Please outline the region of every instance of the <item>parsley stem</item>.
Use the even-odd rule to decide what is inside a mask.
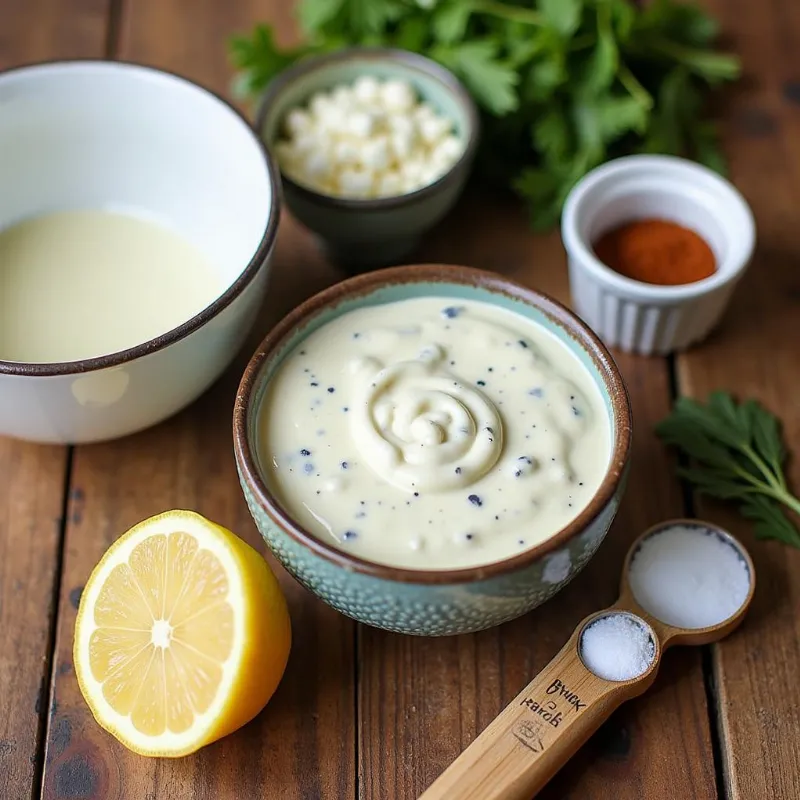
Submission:
[[[493,0],[479,0],[471,5],[476,12],[481,12],[505,19],[509,21],[539,26],[543,24],[543,17],[539,12],[532,10],[509,5]]]
[[[655,35],[649,42],[653,48],[683,64],[696,73],[706,78],[718,78],[728,80],[733,80],[739,76],[741,69],[739,61],[735,56],[725,53],[720,53],[688,47]]]
[[[742,453],[750,459],[764,476],[769,484],[776,489],[786,491],[787,489],[785,478],[780,471],[773,471],[759,455],[750,445],[746,444],[740,448]]]
[[[570,52],[574,52],[589,48],[597,42],[597,36],[592,33],[588,33],[573,38],[570,43],[569,48]]]
[[[783,491],[780,495],[775,495],[776,499],[778,499],[800,517],[800,500],[787,491]]]
[[[758,469],[766,470],[765,475],[768,482],[760,480],[731,460],[729,467],[732,472],[744,481],[750,484],[753,490],[770,497],[782,503],[800,516],[800,500],[791,494],[786,487],[775,480],[775,476],[764,463],[757,454],[753,453],[757,461],[762,462]],[[749,493],[751,489],[742,490]]]
[[[648,110],[652,109],[653,103],[653,98],[633,74],[624,62],[620,62],[618,68],[618,76],[620,81],[632,97],[641,105]]]

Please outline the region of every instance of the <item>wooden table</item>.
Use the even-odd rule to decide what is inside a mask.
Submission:
[[[783,418],[789,445],[800,448],[800,4],[794,0],[712,2],[749,73],[730,105],[725,132],[734,180],[753,205],[759,228],[759,253],[721,329],[704,346],[673,359],[618,357],[632,396],[635,419],[634,467],[625,502],[607,541],[582,575],[556,599],[516,622],[476,635],[436,640],[403,637],[356,625],[321,603],[278,570],[290,603],[295,637],[293,654],[282,685],[266,711],[244,729],[198,754],[178,761],[147,760],[130,754],[95,724],[78,691],[71,658],[73,626],[82,585],[103,551],[120,533],[142,518],[172,507],[193,508],[258,544],[259,539],[239,492],[232,455],[230,421],[234,390],[248,353],[275,320],[303,298],[342,277],[322,260],[305,231],[286,216],[280,230],[272,291],[252,338],[234,367],[194,406],[153,430],[112,443],[70,448],[0,441],[0,796],[3,800],[88,798],[146,800],[279,798],[283,800],[413,800],[554,654],[583,615],[612,601],[626,545],[646,526],[668,516],[697,513],[725,524],[749,545],[760,577],[755,603],[743,629],[719,646],[669,653],[654,689],[618,712],[541,795],[549,800],[647,800],[651,798],[765,800],[798,800],[800,790],[800,553],[777,544],[754,541],[749,527],[731,513],[686,495],[674,478],[672,461],[651,432],[677,392],[700,397],[718,386],[758,398]],[[230,76],[223,45],[226,36],[259,20],[276,22],[286,41],[293,32],[287,1],[272,0],[0,0],[0,66],[64,57],[116,57],[166,67],[226,93]],[[468,264],[504,273],[563,299],[569,294],[559,236],[532,236],[519,206],[469,196],[419,253],[418,260]],[[797,461],[791,478],[800,486]]]

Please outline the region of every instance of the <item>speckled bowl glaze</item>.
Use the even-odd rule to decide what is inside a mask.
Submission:
[[[624,488],[631,440],[631,410],[623,379],[608,352],[595,335],[567,309],[547,297],[497,275],[463,267],[424,265],[382,270],[349,279],[314,296],[285,317],[264,340],[249,363],[237,393],[234,412],[234,447],[243,491],[254,520],[270,549],[300,583],[339,611],[363,623],[402,633],[434,636],[466,633],[497,625],[524,614],[553,596],[583,568],[602,542],[617,511]],[[595,496],[572,523],[538,546],[499,562],[465,569],[428,571],[395,568],[361,559],[332,546],[299,527],[273,496],[264,479],[257,442],[257,422],[266,388],[284,357],[311,333],[350,309],[430,295],[488,302],[519,313],[548,329],[581,360],[602,393],[611,427],[612,447],[607,473]]]
[[[381,79],[398,78],[408,81],[417,91],[419,96],[453,121],[455,132],[465,140],[465,150],[458,162],[437,181],[416,191],[394,197],[371,199],[345,199],[322,194],[300,185],[283,173],[282,180],[285,200],[292,213],[315,234],[329,258],[351,273],[401,263],[416,246],[424,233],[438,223],[452,207],[463,189],[473,161],[479,133],[479,119],[477,109],[469,93],[451,72],[425,57],[403,50],[376,48],[353,48],[303,60],[271,82],[261,99],[257,115],[256,128],[269,149],[278,140],[284,118],[291,109],[305,105],[314,93],[344,83],[351,83],[360,75],[369,74]]]

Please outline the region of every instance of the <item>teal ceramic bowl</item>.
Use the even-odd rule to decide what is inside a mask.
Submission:
[[[360,75],[369,74],[381,79],[397,78],[409,81],[421,98],[453,121],[455,133],[465,141],[465,149],[460,159],[437,181],[416,191],[393,197],[370,199],[346,199],[318,193],[299,184],[283,173],[281,177],[287,206],[298,219],[313,232],[331,260],[352,272],[401,263],[416,246],[424,233],[438,223],[452,207],[461,193],[470,171],[479,137],[479,119],[477,109],[469,93],[451,72],[425,57],[403,50],[376,48],[353,48],[303,60],[274,79],[262,96],[257,114],[256,130],[270,149],[280,136],[283,122],[290,109],[305,105],[314,93],[343,83],[350,84]]]
[[[583,568],[602,542],[617,511],[625,481],[631,441],[631,415],[628,397],[621,375],[608,352],[591,330],[568,310],[547,297],[494,274],[461,267],[423,265],[382,270],[354,277],[330,288],[304,302],[278,324],[259,347],[246,369],[237,394],[234,412],[234,440],[236,461],[245,498],[258,528],[272,552],[300,583],[339,611],[363,623],[401,633],[433,636],[466,633],[494,626],[524,614],[553,596]],[[431,295],[488,302],[518,312],[554,333],[584,363],[604,398],[612,433],[612,450],[606,475],[592,500],[573,522],[540,545],[499,562],[467,569],[428,571],[397,568],[364,560],[337,549],[302,529],[278,503],[264,480],[257,443],[257,423],[267,386],[285,355],[317,329],[348,310],[410,298]]]

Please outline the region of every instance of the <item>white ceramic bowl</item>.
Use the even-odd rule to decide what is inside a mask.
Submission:
[[[755,225],[749,206],[733,185],[702,165],[675,157],[639,155],[614,160],[588,173],[573,189],[566,201],[562,218],[562,237],[568,256],[570,286],[574,310],[594,329],[607,345],[642,354],[665,354],[688,347],[706,337],[719,321],[735,287],[749,263],[755,243]],[[672,221],[695,231],[709,244],[718,262],[715,274],[696,283],[674,286],[653,285],[627,278],[604,265],[595,255],[591,246],[602,234],[628,221],[653,218]]]
[[[265,291],[279,214],[278,174],[259,140],[242,116],[221,98],[183,78],[146,67],[122,63],[77,61],[38,65],[0,72],[0,229],[26,218],[52,211],[71,209],[129,210],[163,223],[196,246],[223,275],[226,291],[199,314],[165,334],[124,351],[82,361],[46,364],[0,361],[0,434],[41,442],[72,443],[111,439],[149,426],[180,410],[208,387],[231,360],[252,325]]]

